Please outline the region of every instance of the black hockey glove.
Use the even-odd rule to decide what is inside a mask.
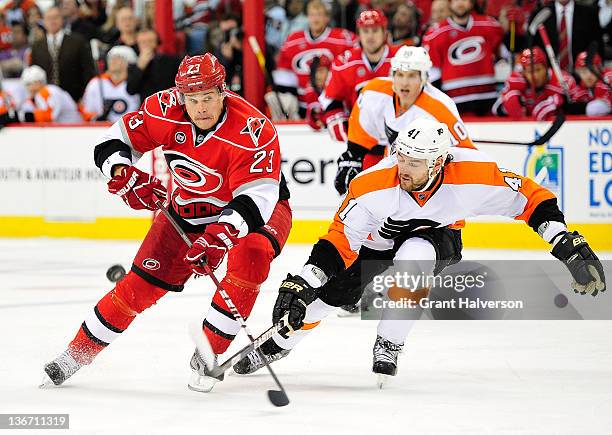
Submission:
[[[288,274],[286,279],[281,283],[278,296],[273,311],[273,323],[277,324],[284,316],[288,311],[288,320],[289,326],[295,330],[299,329],[303,326],[303,322],[306,312],[306,307],[317,298],[317,290],[309,285],[303,278],[298,275],[294,275]]]
[[[365,154],[360,152],[361,150],[357,151],[349,147],[340,157],[337,161],[338,167],[334,185],[339,194],[343,195],[347,192],[350,181],[358,174],[362,171],[363,163],[363,158]]]
[[[570,272],[573,278],[572,287],[576,293],[585,294],[590,294],[595,297],[599,292],[603,292],[606,288],[604,271],[601,263],[584,238],[577,231],[565,233],[552,249],[552,255],[563,262]]]

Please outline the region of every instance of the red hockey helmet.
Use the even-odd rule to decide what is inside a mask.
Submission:
[[[533,52],[533,66],[540,64],[547,66],[548,64],[546,56],[542,49],[538,47],[533,47],[533,49],[524,49],[521,53],[519,60],[521,67],[525,70],[531,66],[532,62],[532,50]]]
[[[587,68],[587,62],[588,54],[587,50],[582,52],[577,55],[575,63],[575,69],[583,68]],[[592,66],[596,68],[601,68],[603,65],[602,60],[599,54],[595,53],[592,59]]]
[[[203,91],[218,86],[222,92],[225,88],[225,83],[226,73],[224,67],[213,54],[207,53],[203,55],[187,56],[182,60],[175,78],[175,84],[180,93],[191,93]]]
[[[356,21],[357,28],[365,28],[382,27],[386,30],[388,21],[384,13],[378,10],[366,10],[361,12],[359,16]]]

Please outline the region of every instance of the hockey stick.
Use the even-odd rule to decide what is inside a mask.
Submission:
[[[275,96],[276,101],[285,119],[289,119],[289,115],[285,109],[279,96],[277,91],[274,90],[274,80],[269,72],[266,67],[266,62],[265,57],[257,40],[254,35],[252,35],[247,38],[250,46],[252,50],[255,55],[259,65],[269,85],[272,86],[272,91]]]
[[[505,141],[478,139],[471,140],[476,143],[480,143],[502,145],[510,145],[533,146],[542,145],[548,142],[556,133],[561,127],[565,121],[565,116],[561,111],[554,120],[548,130],[541,136],[533,141],[529,142]]]
[[[219,377],[235,364],[244,358],[254,350],[260,349],[261,345],[273,336],[277,332],[285,326],[285,324],[282,319],[278,324],[274,325],[260,335],[251,343],[247,345],[238,351],[221,364],[216,366],[209,372],[212,377]]]
[[[528,29],[531,35],[535,35],[536,31],[539,32],[541,38],[544,44],[546,53],[548,57],[554,73],[557,79],[561,85],[568,100],[571,102],[571,97],[569,93],[569,88],[563,77],[561,70],[557,61],[547,33],[543,23],[553,14],[549,8],[544,8],[534,17]]]
[[[273,405],[279,407],[289,405],[289,399],[284,388],[275,374],[267,360],[261,351],[256,345],[255,339],[248,328],[244,319],[237,309],[233,302],[216,277],[208,264],[201,263],[206,273],[212,280],[220,294],[230,310],[235,319],[244,330],[252,344],[257,350],[279,389],[280,390],[268,390],[267,393],[269,399]],[[188,247],[192,247],[192,242],[170,213],[164,206],[162,202],[158,200],[154,203],[172,225]]]

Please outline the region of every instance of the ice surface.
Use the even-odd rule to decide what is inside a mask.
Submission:
[[[97,300],[113,286],[105,279],[106,268],[115,263],[129,265],[139,243],[40,239],[0,240],[0,413],[70,413],[70,434],[231,434],[424,433],[441,432],[486,433],[610,433],[612,417],[612,321],[441,322],[418,322],[408,337],[397,376],[381,391],[371,370],[371,350],[376,334],[376,322],[331,316],[287,358],[273,365],[289,394],[292,404],[278,410],[268,403],[264,392],[274,384],[265,370],[247,377],[230,376],[207,395],[189,391],[186,386],[193,347],[187,332],[187,323],[201,315],[208,305],[213,289],[208,279],[191,280],[182,294],[170,294],[142,315],[92,365],[81,370],[60,389],[38,390],[43,364],[61,353]],[[248,323],[255,334],[268,327],[277,286],[288,272],[297,273],[308,255],[309,246],[288,246],[276,262]],[[508,251],[466,251],[466,258],[506,258]],[[520,252],[521,258],[547,258],[546,252]],[[247,341],[241,334],[230,350]]]

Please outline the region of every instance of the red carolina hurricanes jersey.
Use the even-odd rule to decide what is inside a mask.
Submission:
[[[494,114],[499,104],[502,104],[507,114],[512,117],[531,116],[536,105],[542,102],[548,98],[555,95],[564,96],[563,88],[559,83],[553,72],[549,68],[548,72],[549,80],[543,87],[534,94],[529,84],[520,71],[516,71],[511,74],[506,81],[500,95],[493,108]],[[580,92],[573,77],[564,71],[562,73],[568,86],[570,95],[574,101],[576,100]]]
[[[336,57],[334,61],[323,92],[319,98],[324,111],[334,99],[343,102],[346,109],[350,111],[354,104],[361,89],[370,80],[377,77],[385,77],[389,76],[390,70],[390,61],[400,47],[387,45],[386,44],[384,53],[380,61],[374,66],[371,65],[363,51],[362,47],[356,47]]]
[[[612,92],[606,84],[600,80],[598,80],[595,86],[591,89],[587,88],[581,83],[579,87],[580,91],[579,98],[578,96],[577,101],[584,102],[589,102],[598,99],[607,101],[611,108],[612,106]],[[608,83],[612,84],[612,68],[606,68],[602,75]]]
[[[328,28],[318,37],[313,39],[308,30],[294,32],[287,38],[280,51],[276,69],[273,74],[275,84],[279,86],[294,87],[298,89],[298,96],[301,107],[305,108],[309,104],[317,101],[318,95],[310,84],[311,64],[314,57],[327,56],[331,62],[338,55],[353,47],[356,43],[356,36],[348,30],[337,28]]]
[[[271,121],[245,100],[236,94],[226,91],[224,114],[214,130],[205,132],[199,130],[187,119],[181,95],[174,87],[148,97],[137,112],[126,113],[107,132],[100,142],[117,139],[131,147],[133,160],[143,153],[161,146],[176,187],[172,195],[172,204],[175,212],[191,225],[201,225],[217,221],[222,209],[237,196],[246,195],[254,202],[264,222],[268,221],[279,198],[280,168],[280,153],[278,135]],[[102,166],[102,172],[109,177],[112,165],[120,163],[121,157],[112,154]]]
[[[423,45],[428,51],[434,67],[440,70],[443,91],[457,103],[476,100],[496,98],[494,63],[495,57],[504,36],[504,32],[501,26],[494,18],[472,14],[466,26],[461,26],[449,18],[433,26],[423,38]],[[434,75],[430,78],[434,81],[438,78]]]

